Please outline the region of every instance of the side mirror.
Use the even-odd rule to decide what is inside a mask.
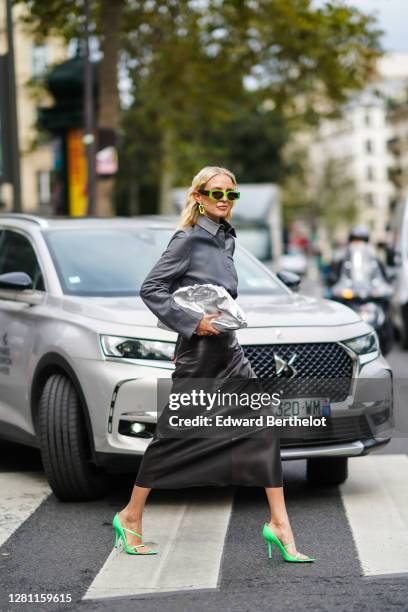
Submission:
[[[33,282],[30,276],[24,272],[9,272],[11,273],[0,274],[0,289],[6,289],[23,290],[32,288]]]
[[[296,291],[300,288],[301,278],[299,275],[289,271],[282,270],[277,273],[277,276],[281,282],[282,282],[289,288],[294,291]]]

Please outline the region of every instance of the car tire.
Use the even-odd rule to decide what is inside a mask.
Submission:
[[[85,501],[97,499],[106,491],[107,475],[90,461],[90,448],[84,416],[78,393],[69,377],[63,374],[53,374],[47,380],[40,396],[38,421],[40,448],[44,470],[52,490],[58,499],[62,501]]]
[[[307,460],[307,479],[310,484],[317,485],[339,485],[346,481],[348,474],[348,457],[326,457],[324,458],[312,458]]]

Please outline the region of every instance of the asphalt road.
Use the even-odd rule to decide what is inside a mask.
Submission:
[[[234,488],[219,490],[205,488],[177,491],[152,491],[146,510],[145,532],[163,554],[150,557],[131,557],[113,548],[112,516],[126,503],[135,475],[116,478],[107,496],[98,502],[62,504],[51,494],[42,474],[39,452],[11,444],[0,442],[0,610],[41,610],[177,612],[182,609],[194,612],[267,610],[366,611],[408,610],[408,441],[402,434],[376,454],[350,460],[350,476],[344,486],[326,488],[310,487],[305,480],[305,461],[284,462],[284,473],[286,501],[299,550],[318,558],[314,564],[292,564],[283,562],[277,553],[269,561],[260,530],[268,515],[264,490],[256,488]],[[72,603],[10,603],[10,595],[20,593],[71,594]],[[408,376],[408,354],[396,348],[389,357],[395,376]],[[405,424],[407,416],[406,397],[398,397],[396,411]]]

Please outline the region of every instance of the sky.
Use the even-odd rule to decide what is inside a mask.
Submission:
[[[382,41],[383,46],[386,51],[408,51],[408,0],[346,0],[346,3],[351,5],[367,13],[373,13],[377,15],[380,28],[385,31]]]

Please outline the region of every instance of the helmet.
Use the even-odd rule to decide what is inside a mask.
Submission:
[[[369,232],[367,228],[363,225],[356,225],[350,230],[348,238],[348,241],[358,240],[366,242],[369,242]]]

